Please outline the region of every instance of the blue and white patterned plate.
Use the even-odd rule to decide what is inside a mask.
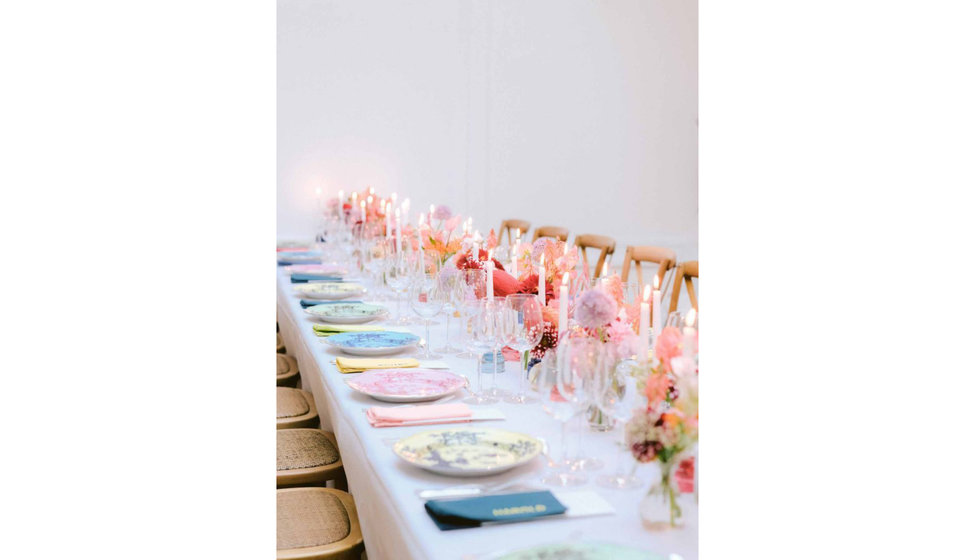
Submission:
[[[566,542],[540,545],[499,554],[490,555],[486,560],[667,560],[667,557],[659,554],[613,543],[582,541],[584,542]],[[671,554],[670,559],[680,559],[680,556]]]
[[[542,443],[534,437],[521,433],[492,428],[448,428],[417,433],[402,439],[395,443],[393,450],[402,459],[418,467],[443,475],[469,477],[496,474],[517,467],[533,460],[542,450]]]
[[[374,304],[354,303],[333,303],[312,306],[305,309],[306,313],[321,321],[336,324],[354,324],[363,323],[384,317],[387,313],[386,307]]]
[[[333,335],[326,339],[325,343],[335,346],[345,353],[362,356],[374,356],[394,354],[415,348],[420,341],[420,337],[410,333],[391,331],[372,331],[370,332],[350,332]]]

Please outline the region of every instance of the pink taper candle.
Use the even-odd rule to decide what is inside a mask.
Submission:
[[[569,304],[568,299],[568,273],[566,272],[563,276],[562,283],[560,287],[559,298],[559,315],[558,336],[561,337],[568,328],[568,308]]]

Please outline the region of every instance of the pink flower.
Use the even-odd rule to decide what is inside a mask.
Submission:
[[[592,289],[583,293],[575,303],[575,320],[585,328],[596,328],[607,325],[615,319],[617,314],[616,302],[610,295],[599,289]]]
[[[433,217],[439,220],[446,220],[452,217],[452,213],[449,207],[445,205],[439,205],[435,207]]]
[[[670,360],[675,357],[682,355],[682,335],[680,330],[672,326],[667,326],[660,334],[656,342],[655,355],[660,362],[669,366]]]
[[[449,219],[445,224],[445,229],[451,232],[456,229],[462,220],[462,216],[460,214]]]

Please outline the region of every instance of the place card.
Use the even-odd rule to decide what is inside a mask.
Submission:
[[[537,491],[486,496],[453,500],[431,500],[425,503],[425,510],[442,531],[476,527],[491,523],[508,523],[525,521],[543,517],[563,514],[568,508],[561,504],[550,491]]]

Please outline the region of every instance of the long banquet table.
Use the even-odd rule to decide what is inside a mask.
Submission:
[[[656,475],[656,467],[644,464],[636,471],[646,484],[638,489],[623,491],[602,488],[594,483],[596,475],[611,472],[617,463],[613,433],[584,432],[581,446],[607,463],[601,471],[589,472],[589,483],[576,489],[592,489],[614,506],[617,514],[569,519],[548,519],[442,532],[425,513],[423,501],[415,495],[417,489],[446,487],[474,482],[487,484],[525,478],[531,484],[547,470],[543,456],[526,465],[495,476],[471,479],[451,478],[433,474],[404,463],[391,450],[392,440],[439,426],[372,428],[366,420],[365,409],[375,405],[390,406],[350,390],[333,362],[336,353],[311,331],[314,322],[303,310],[284,269],[278,269],[277,312],[280,331],[288,352],[297,358],[302,378],[302,387],[314,395],[323,428],[336,434],[350,490],[354,497],[368,555],[371,560],[432,559],[460,559],[570,539],[595,540],[622,544],[656,552],[666,557],[674,553],[686,560],[697,559],[697,508],[692,504],[684,507],[685,527],[663,532],[644,530],[636,507]],[[546,438],[552,455],[559,454],[560,425],[537,404],[518,405],[501,402],[490,405],[506,413],[506,421],[484,421],[479,424],[522,432]],[[475,360],[443,355],[439,360],[447,363],[454,372],[473,378]],[[506,388],[517,386],[516,364],[509,362],[506,374],[498,374],[498,382]],[[445,316],[431,330],[436,348],[445,340]],[[569,426],[569,448],[575,451],[579,431]],[[412,324],[407,328],[424,337],[424,327]],[[362,301],[371,301],[370,292]],[[392,309],[395,302],[384,302]]]

